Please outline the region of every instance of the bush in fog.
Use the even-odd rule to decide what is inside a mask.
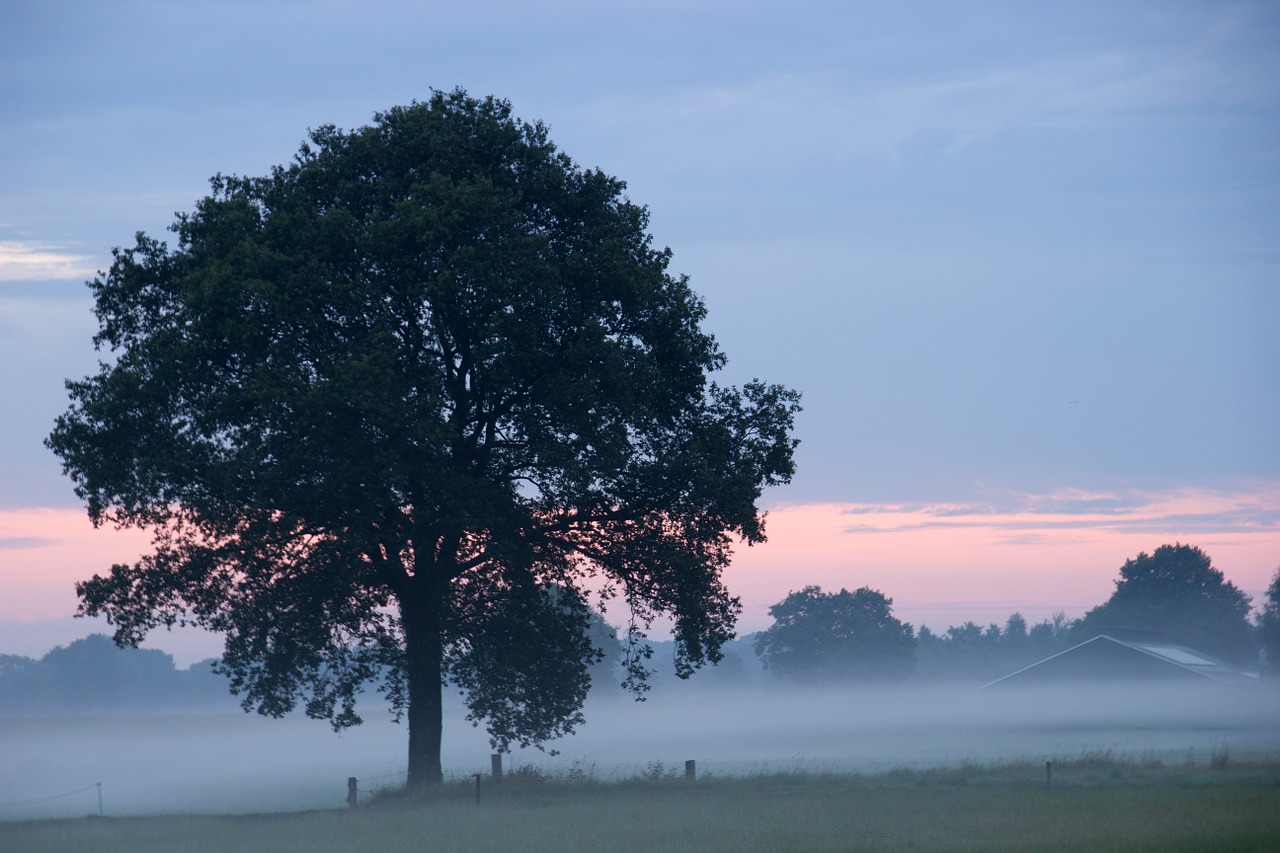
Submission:
[[[838,593],[823,593],[820,587],[808,586],[769,608],[775,624],[755,637],[755,650],[767,671],[788,679],[821,681],[834,680],[900,680],[910,673],[915,663],[915,639],[911,626],[891,616],[892,599],[865,586],[853,592],[842,588]]]

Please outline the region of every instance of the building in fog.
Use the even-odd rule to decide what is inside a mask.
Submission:
[[[1025,667],[986,685],[984,689],[999,686],[1042,686],[1084,682],[1108,682],[1129,684],[1152,681],[1175,683],[1235,686],[1256,683],[1256,676],[1241,672],[1201,652],[1161,639],[1124,639],[1109,635],[1099,635],[1062,652]]]

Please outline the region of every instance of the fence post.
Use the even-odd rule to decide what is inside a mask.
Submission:
[[[474,773],[473,775],[475,782],[475,801],[477,805],[480,803],[481,789],[481,773]]]
[[[696,780],[696,760],[686,760],[685,765],[685,779],[692,781]]]
[[[501,781],[503,777],[503,763],[501,754],[491,754],[491,775],[492,781],[496,783]]]
[[[348,788],[347,799],[348,806],[353,808],[358,805],[358,782],[357,777],[349,777],[347,781]]]
[[[1046,789],[1051,789],[1051,771],[1052,765],[1051,761],[1046,761],[1045,765],[1046,779]]]
[[[96,785],[99,810],[99,817],[103,816],[102,782],[97,782]]]

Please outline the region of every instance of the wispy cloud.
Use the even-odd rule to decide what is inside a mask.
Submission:
[[[831,162],[864,157],[897,160],[945,156],[1014,128],[1053,128],[1086,126],[1154,114],[1180,115],[1273,104],[1280,93],[1273,61],[1262,52],[1241,54],[1236,41],[1220,32],[1204,31],[1191,38],[1138,45],[1120,40],[1083,45],[1068,39],[1044,39],[1045,53],[1031,56],[1014,51],[956,53],[950,62],[928,62],[930,50],[917,46],[923,61],[871,76],[858,61],[860,33],[850,33],[848,52],[827,52],[822,59],[798,57],[765,73],[737,74],[685,84],[658,77],[651,88],[599,99],[582,108],[582,120],[614,128],[627,126],[632,144],[656,151],[678,144],[685,162],[716,163],[721,168],[765,168],[798,160]],[[935,34],[937,53],[952,49],[949,35]]]
[[[46,244],[15,241],[0,241],[0,281],[21,281],[82,279],[95,275],[96,269],[91,258],[65,251],[59,247]]]
[[[57,539],[48,537],[26,536],[8,536],[0,535],[0,550],[24,550],[49,547],[57,544]]]
[[[1115,533],[1211,533],[1215,534],[1280,532],[1280,487],[1272,486],[1241,491],[1185,489],[1161,493],[1139,491],[1121,492],[1087,492],[1072,489],[1042,494],[1015,494],[994,503],[859,505],[846,506],[842,512],[859,520],[843,528],[849,534],[898,533],[916,530],[978,528],[1003,533],[1009,542],[1055,544],[1054,531],[1094,530]]]

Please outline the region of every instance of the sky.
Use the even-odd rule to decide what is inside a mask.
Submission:
[[[1106,599],[1125,560],[1173,541],[1200,545],[1234,584],[1259,598],[1280,563],[1280,10],[1269,2],[892,3],[616,2],[191,2],[11,0],[0,7],[0,651],[35,655],[96,628],[74,620],[74,581],[136,558],[148,543],[137,531],[93,530],[43,439],[68,403],[62,381],[95,371],[93,308],[85,282],[140,230],[162,238],[176,211],[190,210],[215,173],[259,175],[290,159],[312,126],[360,127],[379,111],[455,87],[509,99],[517,115],[549,124],[553,140],[578,163],[627,180],[629,198],[651,209],[651,230],[708,305],[707,325],[730,358],[724,379],[777,381],[803,392],[795,482],[765,494],[771,541],[740,553],[725,578],[744,604],[742,631],[768,627],[767,607],[800,586],[872,587],[893,598],[895,616],[939,630],[966,621],[1001,622],[1016,609],[1035,622],[1060,610],[1073,619]],[[189,660],[217,650],[207,639],[157,635],[149,643]]]

